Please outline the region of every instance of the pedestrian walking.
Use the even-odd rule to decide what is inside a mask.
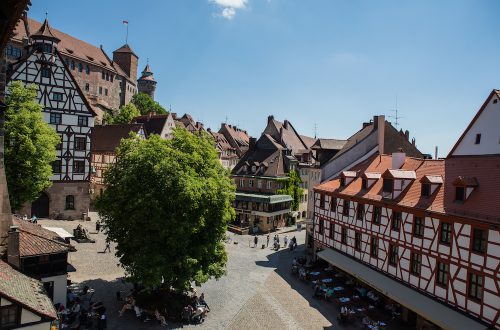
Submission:
[[[267,240],[266,247],[270,246],[269,245],[270,237],[269,233],[267,236]]]
[[[258,243],[258,237],[256,236],[254,236],[254,247],[256,247]]]
[[[285,235],[284,239],[284,243],[285,249],[288,245],[288,239],[287,235]]]
[[[31,221],[33,224],[37,224],[37,217],[34,213],[31,219]]]
[[[111,252],[110,244],[109,240],[107,243],[106,241],[106,246],[104,252],[104,253],[108,251],[109,252]]]
[[[96,229],[97,233],[99,233],[101,225],[100,221],[98,220],[96,223]]]

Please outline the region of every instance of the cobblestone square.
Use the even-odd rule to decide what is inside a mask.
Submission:
[[[291,274],[290,267],[293,257],[304,255],[304,247],[305,231],[285,233],[289,238],[296,236],[299,246],[293,253],[284,248],[277,252],[269,248],[262,249],[260,245],[266,241],[265,236],[259,236],[259,247],[253,248],[253,237],[230,234],[231,241],[225,244],[229,258],[227,269],[227,275],[218,280],[211,280],[197,289],[198,293],[204,292],[211,311],[202,325],[169,324],[168,328],[240,329],[325,329],[333,326],[336,314],[331,305],[311,298],[312,291],[308,283],[300,282]],[[111,245],[112,253],[103,253],[105,246],[105,235],[95,231],[95,220],[87,222],[75,221],[42,220],[38,222],[44,226],[62,227],[71,233],[76,226],[80,224],[90,232],[96,243],[84,243],[70,242],[77,248],[76,252],[70,253],[68,260],[77,271],[69,273],[69,277],[72,281],[95,289],[93,301],[103,301],[108,311],[108,328],[116,330],[162,329],[155,322],[139,323],[132,311],[127,311],[120,319],[118,312],[123,303],[116,300],[116,292],[120,291],[125,294],[130,290],[130,285],[121,280],[125,274],[113,252],[115,245]],[[282,240],[285,234],[279,234]]]

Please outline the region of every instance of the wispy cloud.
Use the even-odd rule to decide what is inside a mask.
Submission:
[[[230,20],[234,19],[237,10],[245,9],[247,5],[248,0],[209,0],[209,2],[216,4],[219,8],[220,6],[221,13],[216,15],[224,18]]]

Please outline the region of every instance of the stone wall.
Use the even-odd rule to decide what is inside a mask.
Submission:
[[[70,220],[83,219],[83,215],[84,213],[88,215],[90,204],[90,182],[54,182],[52,186],[45,191],[49,197],[49,213],[51,218]],[[74,197],[74,210],[65,210],[66,200],[66,196],[73,195]],[[24,215],[25,214],[31,217],[31,203],[28,203],[21,208],[20,214]]]

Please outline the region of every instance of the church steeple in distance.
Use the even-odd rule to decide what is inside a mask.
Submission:
[[[150,97],[154,99],[154,95],[156,87],[157,82],[155,80],[153,76],[153,73],[151,69],[149,63],[149,59],[147,63],[147,64],[143,71],[142,70],[141,76],[138,80],[138,90],[140,93],[144,93],[149,95]]]

